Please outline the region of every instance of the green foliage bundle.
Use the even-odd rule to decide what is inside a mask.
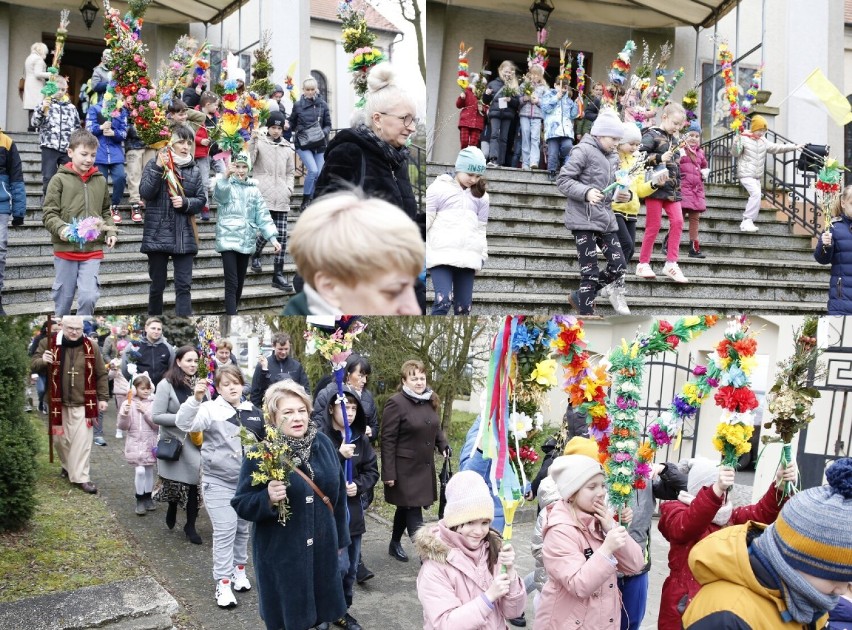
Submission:
[[[274,68],[271,62],[271,51],[270,47],[271,37],[271,32],[267,30],[263,32],[259,46],[254,52],[255,61],[252,67],[252,75],[253,81],[249,86],[249,90],[261,96],[266,97],[272,94],[275,86],[274,82],[270,78],[274,72]]]
[[[32,425],[24,411],[24,392],[30,373],[26,347],[22,341],[30,338],[27,322],[19,318],[0,318],[0,531],[15,530],[23,528],[33,516],[36,507],[35,486],[37,471],[36,456],[38,452],[38,439]]]

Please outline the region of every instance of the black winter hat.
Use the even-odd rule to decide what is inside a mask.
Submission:
[[[267,122],[267,127],[275,126],[277,125],[283,129],[286,119],[286,115],[279,111],[272,111],[269,115]]]

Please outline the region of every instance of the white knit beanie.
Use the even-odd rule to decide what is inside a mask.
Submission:
[[[591,479],[596,475],[604,472],[600,462],[590,457],[578,454],[576,455],[566,455],[555,458],[548,471],[549,476],[553,478],[559,490],[560,496],[564,499],[569,499],[575,494]]]
[[[592,126],[591,135],[597,137],[611,137],[619,139],[622,138],[623,130],[623,123],[612,109],[603,109],[599,114]]]
[[[702,488],[711,485],[718,479],[720,462],[705,458],[699,457],[692,460],[688,475],[687,490],[691,495],[696,496]]]
[[[469,470],[459,472],[453,475],[446,487],[446,494],[447,502],[444,513],[443,522],[446,527],[451,528],[473,521],[484,519],[494,520],[494,501],[485,481],[478,473]]]
[[[642,136],[638,126],[633,122],[624,122],[622,125],[622,134],[621,143],[640,143],[642,139]]]

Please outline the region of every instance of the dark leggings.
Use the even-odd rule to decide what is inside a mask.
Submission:
[[[575,237],[580,269],[581,279],[579,291],[579,310],[581,315],[589,315],[594,313],[594,301],[599,289],[623,277],[626,271],[626,267],[617,232],[602,233],[590,231],[575,231],[573,233]],[[602,252],[608,264],[602,272],[599,268],[596,251],[596,245],[600,246]]]
[[[403,534],[407,528],[409,537],[413,537],[418,528],[422,525],[423,521],[422,511],[421,507],[406,507],[398,506],[395,511],[393,524],[392,537],[392,542],[400,542]]]
[[[614,212],[618,225],[618,229],[617,236],[622,249],[625,265],[629,264],[635,251],[635,245],[637,218],[634,216],[628,217],[617,212]]]
[[[225,294],[224,298],[225,310],[227,315],[236,315],[242,293],[249,260],[251,255],[229,250],[221,252],[225,282]]]
[[[455,315],[469,315],[471,311],[473,286],[475,273],[474,269],[456,267],[445,265],[441,265],[430,268],[435,295],[435,299],[432,310],[430,315],[448,315],[452,306]]]

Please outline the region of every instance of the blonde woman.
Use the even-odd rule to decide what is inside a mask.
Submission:
[[[36,130],[31,123],[33,110],[40,106],[44,98],[41,91],[50,75],[47,71],[47,65],[45,61],[48,54],[48,47],[39,41],[31,45],[31,52],[25,61],[25,78],[23,98],[23,108],[27,111],[28,131]]]
[[[490,145],[489,166],[504,166],[506,157],[506,150],[511,124],[518,112],[520,102],[518,84],[515,65],[510,61],[506,60],[499,65],[498,72],[498,77],[489,82],[483,97],[483,102],[489,106],[488,116],[490,127]]]
[[[318,84],[314,78],[306,78],[302,84],[302,96],[293,106],[289,122],[295,144],[295,148],[307,172],[304,185],[301,209],[305,208],[314,195],[315,185],[319,174],[323,167],[328,136],[331,130],[331,119],[328,105],[318,93]],[[312,128],[321,130],[322,138],[315,132],[310,132]]]

